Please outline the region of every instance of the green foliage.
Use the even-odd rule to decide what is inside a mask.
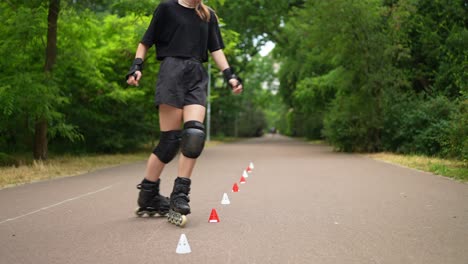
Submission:
[[[125,0],[118,0],[113,2],[111,8],[112,12],[121,16],[125,16],[129,15],[136,14],[147,16],[152,15],[154,11],[160,0],[141,0],[137,1]]]
[[[280,93],[291,108],[288,117],[291,135],[313,138],[324,137],[338,149],[344,151],[377,151],[382,150],[433,155],[446,155],[466,159],[466,107],[462,107],[467,90],[468,41],[466,23],[466,5],[461,1],[415,1],[409,0],[387,1],[368,0],[362,1],[310,1],[290,12],[290,18],[281,30],[275,57],[283,63],[280,72]]]
[[[328,113],[326,115],[324,121],[324,127],[323,132],[327,140],[335,146],[339,150],[349,152],[355,151],[362,152],[376,151],[379,147],[379,114],[373,110],[377,109],[373,102],[370,95],[356,94],[350,94],[345,96],[339,95],[333,102]]]
[[[244,52],[244,56],[253,56],[257,54],[259,50],[259,47],[267,41],[274,39],[278,29],[289,7],[291,1],[283,0],[270,1],[266,0],[254,0],[250,1],[221,1],[225,4],[216,6],[220,16],[224,18],[229,28],[238,32],[242,32],[240,46]],[[209,1],[208,4],[213,5],[212,3],[217,1]]]
[[[468,161],[468,99],[460,99],[460,101],[455,104],[456,109],[452,112],[449,120],[448,121],[448,127],[446,128],[444,140],[441,143],[444,149],[443,154],[449,157],[457,157],[465,161]]]
[[[232,96],[217,68],[212,66],[211,115],[213,136],[258,136],[272,126],[290,135],[327,140],[341,151],[377,151],[382,150],[454,157],[466,160],[468,155],[467,97],[468,93],[468,38],[466,2],[460,1],[405,0],[319,1],[286,0],[274,1],[237,1],[211,0],[204,2],[218,12],[229,63],[244,80],[245,93],[241,96]],[[57,63],[51,74],[44,74],[48,0],[6,1],[0,3],[1,35],[6,36],[0,44],[0,62],[0,147],[5,153],[32,149],[35,120],[41,117],[47,119],[50,148],[61,151],[95,151],[110,152],[131,150],[157,137],[158,118],[153,103],[156,74],[159,68],[154,49],[148,54],[140,87],[127,87],[123,78],[134,56],[135,49],[148,24],[159,0],[132,1],[128,0],[62,1],[58,29],[58,50]],[[274,41],[276,46],[273,56],[263,57],[256,55],[265,41]]]
[[[48,1],[31,1],[0,2],[2,24],[0,31],[6,37],[0,44],[0,56],[8,59],[0,62],[3,71],[0,76],[0,149],[10,152],[26,151],[32,149],[36,119],[45,117],[48,124],[49,148],[54,152],[111,152],[132,150],[158,137],[158,118],[154,103],[154,90],[159,63],[156,59],[154,47],[146,56],[144,76],[139,87],[128,87],[123,78],[134,58],[135,50],[149,23],[159,0],[131,1],[127,0],[111,1],[106,0],[92,1],[62,1],[58,25],[58,51],[56,64],[51,74],[44,73]],[[261,134],[266,124],[265,117],[256,100],[254,89],[250,91],[251,97],[233,97],[221,81],[222,77],[217,69],[213,69],[213,81],[218,89],[213,89],[211,99],[216,110],[213,116],[215,123],[223,120],[215,130],[230,135],[250,136]],[[239,33],[222,26],[222,32],[226,46],[225,53],[231,58],[241,53],[236,44],[240,37]],[[222,6],[224,0],[209,1],[210,6],[216,9]],[[224,25],[222,17],[219,22]]]
[[[0,167],[14,166],[18,167],[19,166],[19,162],[14,158],[11,156],[4,153],[0,152]]]
[[[136,148],[152,136],[151,130],[157,123],[152,102],[154,77],[146,77],[141,84],[144,89],[124,89],[123,76],[132,60],[136,44],[149,23],[150,17],[138,17],[131,15],[121,18],[111,15],[102,17],[87,9],[78,10],[70,4],[61,10],[61,14],[58,24],[58,59],[51,78],[43,73],[45,47],[43,41],[46,30],[46,10],[41,7],[34,8],[20,7],[8,11],[17,15],[3,18],[2,33],[11,36],[8,40],[2,43],[1,56],[10,58],[12,62],[2,61],[2,68],[7,70],[0,76],[0,80],[7,85],[0,87],[0,111],[4,117],[0,131],[4,140],[0,143],[6,149],[13,151],[31,149],[34,121],[39,117],[46,117],[49,124],[48,134],[51,150],[67,150],[71,148],[77,151],[122,151]],[[154,53],[151,53],[146,65],[155,65]],[[21,46],[22,52],[10,52]],[[116,35],[116,27],[120,31]]]
[[[271,66],[271,62],[262,61],[259,56],[253,58],[251,66],[252,71],[246,70],[239,70],[235,66],[231,65],[243,80],[245,89],[241,96],[234,96],[231,92],[218,69],[213,68],[212,72],[213,84],[210,99],[212,103],[212,133],[215,135],[243,137],[261,136],[267,125],[266,117],[264,113],[261,99],[265,92],[261,86],[272,81],[272,70],[267,68]],[[222,28],[223,39],[226,43],[225,53],[229,57],[235,57],[241,52],[236,45],[239,41],[239,34],[226,28]]]
[[[0,112],[1,118],[0,134],[4,140],[0,142],[3,148],[14,151],[30,149],[35,121],[39,118],[44,118],[50,123],[55,124],[49,128],[51,136],[60,135],[71,140],[79,139],[80,137],[74,126],[66,124],[64,114],[58,111],[58,108],[68,104],[69,100],[60,93],[57,79],[44,73],[45,51],[44,34],[46,30],[46,10],[42,7],[32,8],[24,6],[12,7],[3,3],[1,7],[4,11],[0,14],[3,24],[0,28],[0,33],[10,37],[0,43],[0,57],[9,59],[0,61],[0,67],[4,70],[0,76],[0,82],[5,85],[0,86]]]
[[[450,128],[450,118],[455,112],[455,105],[443,96],[427,99],[420,95],[397,94],[387,95],[383,110],[386,114],[384,117],[384,128],[382,132],[383,150],[405,153],[410,153],[434,155],[442,153]]]
[[[60,52],[56,75],[62,82],[62,92],[70,97],[70,104],[61,110],[66,113],[69,120],[84,136],[84,144],[78,143],[73,149],[104,152],[125,151],[137,148],[143,143],[148,141],[157,122],[152,101],[155,78],[149,73],[156,64],[154,53],[149,53],[146,65],[147,71],[142,81],[141,88],[131,88],[125,89],[125,81],[123,77],[133,59],[136,44],[147,26],[151,17],[137,17],[133,15],[122,17],[111,15],[101,18],[89,11],[80,12],[79,16],[71,9],[64,12],[60,25],[68,25],[60,31],[59,40]],[[115,34],[115,28],[119,28],[119,34]],[[63,143],[60,138],[56,143]]]

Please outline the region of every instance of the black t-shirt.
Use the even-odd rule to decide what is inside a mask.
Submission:
[[[206,62],[208,59],[207,51],[213,52],[224,48],[224,44],[220,32],[217,19],[214,12],[210,9],[210,22],[204,21],[199,17],[194,9],[185,7],[179,4],[177,0],[167,0],[159,4],[155,11],[151,22],[141,42],[143,44],[149,48],[154,44],[156,45],[157,60],[161,60],[168,56],[175,57],[180,57],[195,58]]]

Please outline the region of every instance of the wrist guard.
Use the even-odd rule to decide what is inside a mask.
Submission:
[[[143,62],[144,62],[142,58],[135,58],[131,67],[126,76],[126,79],[127,81],[130,76],[134,76],[136,78],[135,72],[138,71],[140,71],[140,73],[143,69]]]
[[[234,79],[236,79],[238,81],[238,85],[242,84],[242,79],[235,74],[232,68],[228,68],[222,71],[225,80],[229,85],[229,80]]]

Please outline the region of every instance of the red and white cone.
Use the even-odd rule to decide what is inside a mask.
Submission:
[[[240,184],[245,184],[246,182],[246,180],[243,175],[242,177],[241,175]]]
[[[239,188],[237,184],[238,183],[234,183],[232,190],[232,192],[239,192]]]
[[[246,169],[247,173],[251,173],[252,171],[252,167],[251,169],[250,164]]]
[[[213,208],[210,215],[209,222],[210,223],[219,223],[220,221],[217,213],[215,209]]]

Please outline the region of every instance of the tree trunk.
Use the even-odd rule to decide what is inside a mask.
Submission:
[[[51,73],[54,65],[56,61],[57,53],[57,24],[59,12],[60,4],[60,0],[50,0],[48,15],[48,28],[47,39],[46,56],[46,60],[44,69],[47,74]]]
[[[35,130],[34,151],[34,158],[37,160],[46,160],[47,158],[48,147],[47,134],[47,129],[48,127],[46,119],[41,119],[36,122],[35,126]]]
[[[57,55],[57,24],[60,7],[60,0],[49,0],[48,21],[47,43],[46,52],[46,59],[44,69],[45,74],[46,78],[51,78],[53,68],[55,64]],[[48,125],[46,117],[42,117],[37,120],[35,127],[34,155],[34,159],[39,159],[43,160],[47,159],[48,146],[47,137],[47,131]]]

